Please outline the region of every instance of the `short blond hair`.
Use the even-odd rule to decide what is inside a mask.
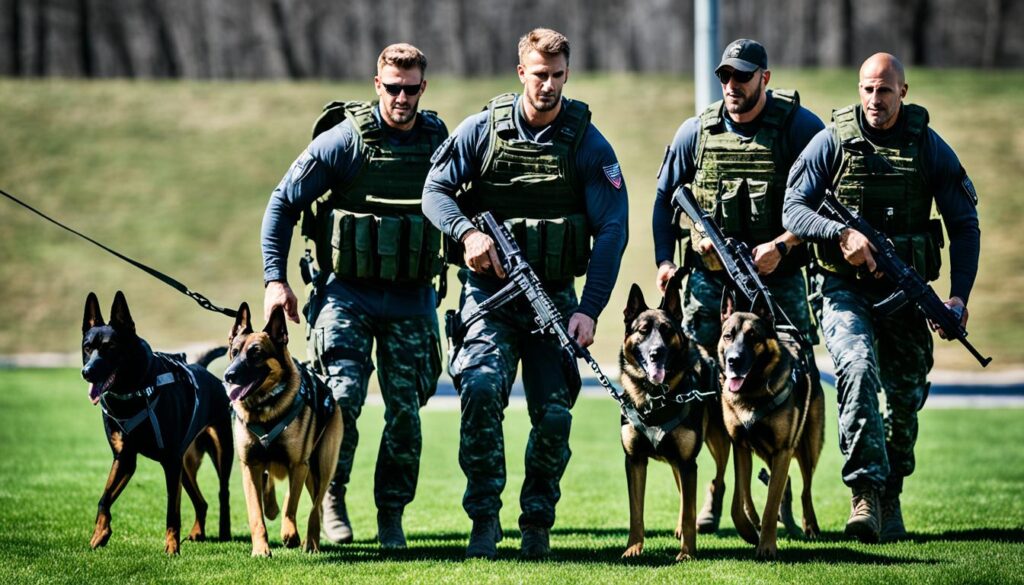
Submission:
[[[518,48],[520,64],[531,51],[536,51],[548,56],[563,54],[568,64],[570,54],[570,47],[568,39],[562,34],[554,30],[545,28],[535,28],[520,38]]]
[[[417,66],[424,75],[427,65],[427,61],[425,56],[419,49],[412,45],[407,43],[398,43],[387,46],[380,54],[377,63],[377,72],[380,73],[383,68],[388,65],[394,66],[400,69],[410,69]]]

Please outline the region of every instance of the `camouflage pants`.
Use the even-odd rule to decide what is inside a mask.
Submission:
[[[840,448],[845,460],[842,470],[843,481],[849,486],[869,486],[897,494],[901,491],[903,478],[913,473],[915,462],[913,451],[918,432],[917,413],[924,404],[929,388],[926,378],[933,364],[933,340],[925,319],[910,305],[888,317],[875,316],[870,306],[883,298],[884,292],[866,289],[864,284],[831,275],[818,275],[816,284],[822,292],[822,327],[825,343],[836,367],[839,414]],[[881,415],[878,394],[885,390],[887,416]]]
[[[724,273],[714,273],[701,269],[695,269],[690,272],[683,290],[684,328],[687,334],[712,355],[716,355],[721,329],[720,308],[723,288],[727,278]],[[790,276],[768,279],[764,281],[776,302],[798,330],[813,344],[819,343],[816,329],[812,324],[807,299],[806,283],[802,271]],[[810,361],[813,367],[814,360],[812,354]],[[818,374],[815,368],[815,380]]]
[[[525,457],[525,476],[520,499],[521,511],[520,526],[552,527],[555,517],[555,507],[560,497],[559,483],[570,457],[571,399],[562,368],[560,348],[555,340],[530,334],[535,327],[533,313],[525,299],[521,298],[496,310],[469,327],[463,345],[451,364],[451,372],[460,396],[462,413],[459,461],[468,481],[462,504],[468,515],[474,519],[498,514],[501,507],[501,495],[506,483],[502,422],[520,359],[523,365],[523,382],[531,426]],[[463,270],[459,275],[464,284],[461,297],[461,315],[464,320],[474,313],[478,304],[497,291],[501,283],[492,279],[478,277]],[[578,307],[573,285],[547,290],[565,319]]]
[[[366,399],[369,377],[374,369],[370,354],[375,339],[377,343],[376,357],[379,384],[385,407],[385,424],[380,442],[375,473],[374,493],[376,506],[381,510],[401,510],[414,499],[417,483],[422,441],[419,409],[435,391],[441,367],[437,313],[417,317],[395,318],[368,315],[342,297],[326,294],[311,334],[311,350],[317,370],[325,375],[342,412],[344,431],[334,483],[343,486],[348,483],[359,438],[357,422]]]

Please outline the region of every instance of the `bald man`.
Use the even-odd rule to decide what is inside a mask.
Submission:
[[[844,456],[843,481],[852,489],[851,512],[845,533],[864,542],[892,541],[906,538],[899,498],[905,479],[915,468],[913,451],[918,429],[917,413],[929,395],[927,376],[933,364],[931,326],[912,304],[886,317],[872,310],[872,305],[890,295],[894,286],[877,272],[871,248],[864,235],[816,212],[827,189],[892,240],[901,257],[930,282],[940,274],[943,223],[949,238],[951,279],[948,307],[964,307],[962,323],[968,322],[966,307],[978,267],[980,236],[975,189],[952,149],[928,125],[928,113],[922,106],[902,103],[908,92],[904,68],[894,56],[880,52],[863,63],[859,74],[860,104],[833,111],[832,124],[813,138],[790,170],[783,210],[783,225],[800,239],[814,243],[820,269],[813,283],[825,343],[836,367],[841,450]],[[885,391],[886,415],[880,414],[878,394]],[[933,202],[943,219],[930,219]]]

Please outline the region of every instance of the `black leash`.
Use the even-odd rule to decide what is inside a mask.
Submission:
[[[0,188],[0,193],[9,199],[55,225],[80,237],[128,263],[140,269],[194,300],[200,306],[205,309],[232,317],[236,316],[236,310],[216,306],[203,295],[190,289],[185,285],[171,277],[147,266],[112,249],[93,239],[57,221]]]

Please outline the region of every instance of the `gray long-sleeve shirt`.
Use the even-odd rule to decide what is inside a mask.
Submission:
[[[611,146],[591,123],[586,130],[576,154],[576,169],[582,181],[585,194],[587,220],[594,237],[593,249],[583,292],[578,311],[596,320],[606,305],[616,281],[628,234],[628,206],[626,186],[619,170],[616,156]],[[464,120],[435,154],[435,162],[425,184],[423,196],[423,210],[426,216],[448,236],[458,241],[474,226],[461,211],[455,199],[456,192],[479,176],[489,147],[488,112],[484,111]],[[532,128],[524,120],[517,97],[514,119],[520,138],[540,143],[549,142],[561,126],[565,105],[560,115],[551,125],[541,128]],[[612,182],[617,179],[618,187]]]
[[[966,304],[975,280],[980,252],[980,231],[976,207],[977,202],[973,187],[953,150],[929,127],[922,138],[920,153],[926,187],[934,198],[949,237],[951,279],[950,296],[960,297]],[[836,242],[845,228],[842,224],[817,213],[826,190],[832,188],[832,182],[840,166],[839,146],[831,126],[815,135],[792,168],[788,180],[783,212],[783,224],[790,231],[802,239],[817,242]],[[882,146],[896,139],[902,132],[905,119],[901,110],[897,123],[887,131],[873,130],[859,119],[862,130],[872,143]]]
[[[652,219],[652,232],[654,239],[656,264],[672,260],[676,242],[676,228],[672,222],[673,213],[672,197],[679,185],[691,184],[697,170],[696,156],[701,129],[699,117],[693,117],[686,120],[679,128],[671,144],[667,149],[659,174]],[[824,128],[824,123],[814,114],[801,106],[794,114],[787,131],[781,136],[785,143],[785,151],[791,153],[791,159],[783,163],[789,166],[815,134]],[[748,138],[754,136],[762,127],[764,112],[748,124],[735,123],[728,115],[724,116],[726,131]],[[769,90],[764,110],[768,110],[773,98]]]

